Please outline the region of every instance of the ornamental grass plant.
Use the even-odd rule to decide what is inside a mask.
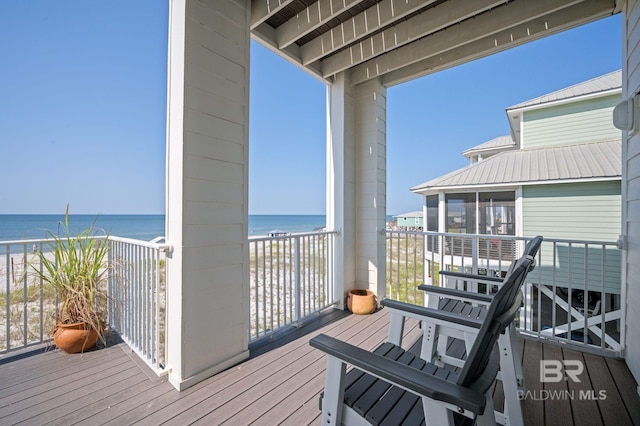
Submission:
[[[93,330],[97,333],[100,340],[105,344],[106,326],[106,315],[108,295],[107,290],[107,281],[108,273],[111,268],[108,257],[109,248],[108,235],[97,236],[93,225],[75,235],[71,234],[69,227],[69,206],[67,206],[64,221],[64,231],[62,236],[49,232],[50,242],[46,251],[41,250],[37,253],[41,268],[32,265],[37,275],[46,283],[50,284],[57,292],[57,324],[66,324],[85,323],[88,330]]]

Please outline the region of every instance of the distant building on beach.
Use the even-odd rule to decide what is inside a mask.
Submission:
[[[396,225],[398,229],[403,230],[423,230],[423,211],[414,211],[394,216],[392,217],[396,218]]]

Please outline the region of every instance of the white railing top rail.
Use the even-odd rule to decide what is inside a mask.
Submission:
[[[172,251],[172,244],[164,243],[153,242],[156,240],[149,241],[139,240],[131,238],[121,237],[109,235],[97,235],[90,238],[102,239],[107,238],[111,241],[116,241],[159,250],[160,251]],[[54,238],[41,238],[37,239],[32,239],[10,240],[0,241],[0,246],[29,244],[53,242]],[[61,238],[65,240],[65,237]]]
[[[532,236],[528,237],[521,236],[505,235],[479,234],[451,233],[447,233],[431,231],[420,231],[398,230],[393,230],[387,229],[385,233],[396,233],[410,235],[426,235],[450,237],[467,238],[471,239],[488,238],[506,240],[529,240],[533,238]],[[545,237],[544,240],[547,243],[579,244],[600,245],[614,245],[621,249],[619,241],[590,240],[580,239],[554,238]]]
[[[247,239],[251,242],[264,241],[278,239],[285,239],[295,237],[302,237],[324,235],[339,234],[339,231],[335,230],[330,231],[326,230],[324,231],[298,232],[290,233],[279,235],[270,236],[266,235],[260,236],[251,236]]]
[[[168,243],[163,243],[155,242],[157,239],[150,241],[139,240],[130,238],[114,236],[109,236],[109,240],[114,241],[125,243],[148,248],[156,249],[162,252],[168,252],[172,251],[172,245]]]

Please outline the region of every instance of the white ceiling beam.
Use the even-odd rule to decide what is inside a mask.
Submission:
[[[252,30],[275,14],[294,1],[295,0],[252,0],[251,5],[251,16],[250,27]]]
[[[578,1],[569,2],[565,0],[538,0],[534,2],[514,2],[460,23],[393,50],[386,48],[387,53],[377,56],[371,53],[362,56],[373,59],[353,67],[352,74],[360,81],[366,80],[376,75],[381,75],[410,64],[499,32],[536,19],[549,13],[563,9],[574,4],[582,3]],[[399,37],[395,34],[385,34],[381,33],[383,39],[382,44],[389,44]],[[324,76],[332,75],[325,70],[324,63],[321,69]]]
[[[556,12],[539,19],[508,29],[461,46],[438,55],[432,56],[383,75],[382,80],[384,86],[389,87],[399,84],[495,53],[538,39],[612,15],[613,5],[607,6],[601,1],[590,1],[583,5],[577,5],[567,10]]]
[[[296,66],[324,83],[332,83],[332,78],[327,79],[321,76],[318,64],[312,64],[312,66],[303,66],[299,54],[299,46],[293,45],[285,49],[279,49],[273,41],[274,39],[274,29],[268,25],[263,23],[251,31],[251,38],[269,50],[286,59]]]
[[[428,10],[358,43],[323,60],[321,68],[324,75],[332,75],[366,61],[384,53],[441,30],[489,9],[505,3],[504,1],[486,0],[469,1],[465,0],[450,0],[434,8]],[[561,0],[555,0],[555,3],[561,3]]]
[[[276,39],[277,43],[280,48],[285,48],[312,31],[360,2],[360,0],[319,0],[277,28],[276,33]]]
[[[302,46],[301,56],[304,64],[308,64],[332,53],[337,50],[346,46],[369,34],[382,28],[434,2],[435,0],[426,1],[422,0],[384,0],[379,3],[367,9],[363,12],[346,21],[329,31],[314,39]]]

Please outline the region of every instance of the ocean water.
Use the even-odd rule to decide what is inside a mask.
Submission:
[[[69,215],[69,227],[72,235],[84,230],[93,225],[95,230],[101,233],[148,241],[165,234],[165,215]],[[50,232],[56,235],[64,235],[64,214],[58,215],[0,215],[0,241],[49,238]],[[249,215],[248,230],[250,236],[262,236],[276,230],[293,233],[298,232],[310,232],[326,226],[326,215]],[[390,220],[391,216],[386,219]]]
[[[149,241],[165,234],[165,215],[69,215],[69,227],[72,235],[84,230],[93,225],[98,233]],[[0,215],[0,241],[49,238],[50,232],[56,235],[64,235],[64,215]],[[326,222],[325,215],[249,215],[249,236],[267,235],[270,231],[279,230],[286,232],[309,232],[324,227]]]
[[[310,232],[322,228],[326,226],[326,215],[249,215],[249,219],[248,226],[249,236],[258,236],[267,235],[272,231],[282,231],[291,233],[298,232]]]
[[[163,236],[165,231],[165,215],[69,215],[69,232],[74,235],[93,225],[96,235],[106,234],[149,241],[159,236]],[[0,241],[30,239],[37,239],[48,238],[51,232],[55,235],[65,235],[64,214],[58,215],[0,215]]]

